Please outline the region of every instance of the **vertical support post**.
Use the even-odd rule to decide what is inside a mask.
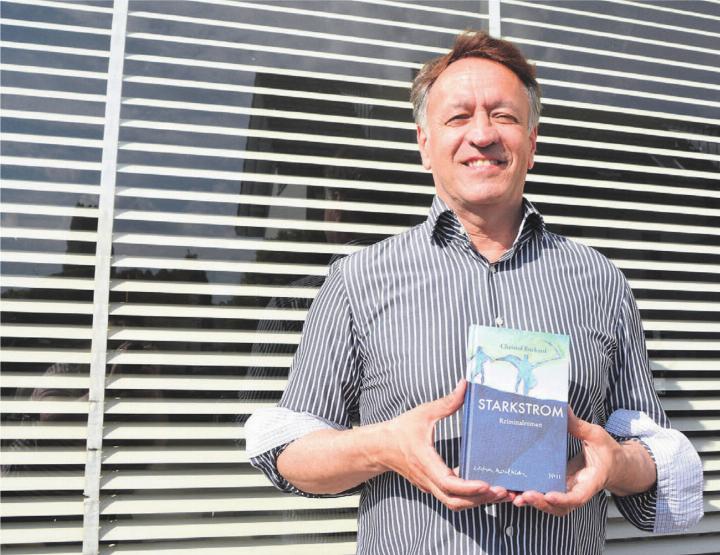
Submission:
[[[500,0],[489,0],[489,34],[494,37],[501,38],[501,11]]]
[[[128,0],[114,0],[108,71],[99,204],[95,266],[89,395],[84,493],[83,526],[83,555],[97,555],[99,551],[100,499],[100,485],[102,458],[104,403],[107,351],[107,334],[109,310],[109,295],[114,207],[123,71],[128,8]]]

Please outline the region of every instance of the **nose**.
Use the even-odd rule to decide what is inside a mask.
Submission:
[[[484,148],[498,142],[499,138],[498,132],[491,120],[486,114],[478,114],[473,118],[468,130],[466,137],[467,141],[472,145],[478,148]]]

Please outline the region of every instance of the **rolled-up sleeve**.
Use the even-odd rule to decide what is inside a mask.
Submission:
[[[650,490],[639,494],[615,498],[616,505],[623,516],[637,528],[649,532],[666,533],[686,531],[703,517],[703,485],[701,461],[690,441],[679,431],[672,429],[654,389],[640,315],[630,289],[627,283],[617,318],[617,348],[613,372],[610,377],[606,409],[610,416],[605,427],[610,434],[619,439],[635,438],[642,442],[655,462],[658,482]]]
[[[257,410],[245,424],[246,448],[251,464],[262,471],[277,488],[283,491],[311,497],[327,497],[332,495],[315,495],[298,490],[277,471],[277,458],[291,442],[312,432],[323,429],[349,430],[357,416],[360,381],[360,358],[350,305],[346,293],[341,269],[343,260],[331,265],[330,273],[309,310],[299,347],[293,359],[287,386],[277,407]],[[359,486],[337,495],[351,494],[363,486]]]
[[[298,489],[288,482],[279,472],[277,468],[277,459],[287,446],[295,440],[315,431],[327,429],[342,429],[341,427],[317,417],[306,413],[299,413],[280,407],[259,409],[249,418],[245,425],[246,445],[246,451],[251,465],[262,471],[275,487],[285,492],[310,497],[324,497],[324,495],[311,494]]]
[[[613,413],[607,423],[606,430],[612,435],[619,438],[637,438],[647,448],[656,464],[657,474],[657,482],[651,490],[637,495],[615,498],[618,508],[625,517],[632,522],[641,524],[640,528],[657,533],[670,533],[683,531],[695,525],[703,515],[703,489],[702,468],[700,458],[689,440],[680,432],[671,428],[663,428],[642,412],[623,410],[618,410]]]

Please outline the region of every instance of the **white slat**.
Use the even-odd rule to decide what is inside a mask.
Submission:
[[[191,539],[199,537],[213,538],[222,537],[241,537],[277,535],[279,530],[284,534],[309,534],[355,532],[357,528],[357,519],[354,514],[341,516],[298,516],[292,520],[275,517],[251,517],[239,518],[217,517],[210,519],[181,519],[177,518],[127,521],[105,525],[101,523],[100,532],[101,541],[176,539]]]
[[[358,507],[359,495],[336,498],[312,499],[303,497],[282,495],[276,492],[259,492],[240,495],[236,493],[212,493],[208,494],[174,494],[170,495],[126,494],[118,494],[104,501],[102,508],[102,514],[159,514],[213,512],[239,512],[276,511],[279,505],[285,510],[353,509]]]

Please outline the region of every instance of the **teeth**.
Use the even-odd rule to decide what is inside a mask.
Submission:
[[[479,167],[491,165],[499,165],[501,161],[497,160],[477,159],[466,163],[466,165],[470,167]]]

